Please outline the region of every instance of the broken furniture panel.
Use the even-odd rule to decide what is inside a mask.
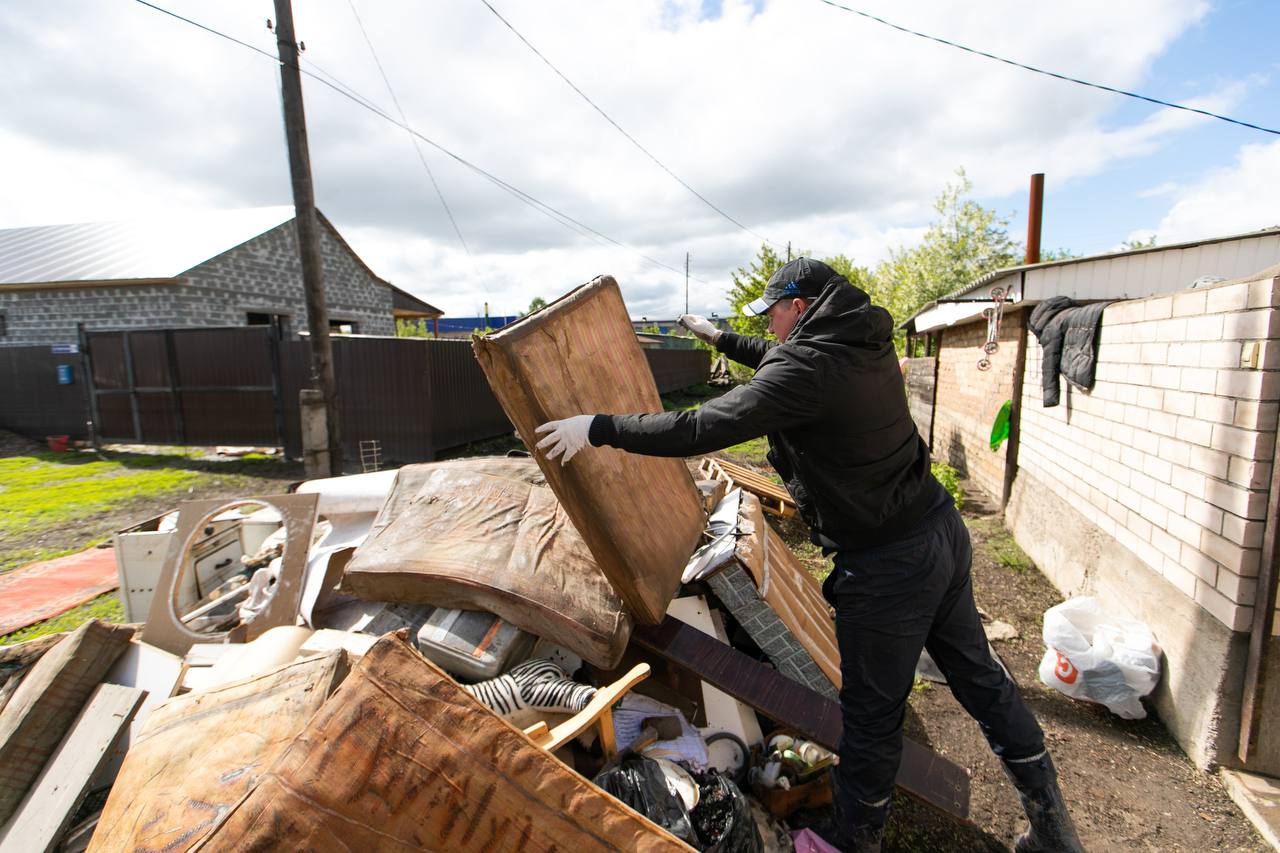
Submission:
[[[250,640],[272,627],[296,624],[318,498],[316,494],[300,495],[295,494],[248,498],[231,501],[195,501],[181,504],[174,538],[152,600],[148,618],[142,632],[142,640],[177,655],[184,655],[192,644],[212,642],[220,638],[236,641]],[[221,632],[198,632],[183,621],[190,613],[179,614],[180,592],[191,570],[191,553],[197,543],[207,537],[208,521],[216,511],[232,505],[258,504],[273,508],[281,515],[286,532],[287,542],[278,579],[273,586],[270,599],[252,621]]]
[[[527,447],[537,445],[536,427],[548,421],[580,414],[662,412],[663,408],[651,372],[636,339],[616,281],[607,275],[576,289],[545,308],[488,336],[473,338],[473,347],[493,390]],[[580,454],[566,466],[535,451],[539,466],[602,569],[637,621],[648,624],[660,623],[705,523],[700,494],[682,460],[629,454],[603,446]]]
[[[18,686],[0,716],[0,825],[7,821],[40,773],[87,700],[116,660],[126,649],[134,632],[133,628],[91,620],[64,637],[34,664]]]
[[[176,853],[194,846],[214,825],[218,818],[237,803],[340,683],[348,669],[344,652],[336,652],[287,664],[255,678],[172,698],[152,711],[126,757],[90,845],[90,851],[165,850]]]
[[[91,781],[108,758],[109,751],[133,717],[146,695],[145,690],[103,683],[97,687],[17,809],[12,819],[0,832],[0,853],[45,853],[54,849],[87,792]]]
[[[328,850],[418,849],[459,853],[501,851],[647,851],[692,849],[591,784],[468,695],[453,680],[411,648],[401,635],[381,639],[361,660],[335,697],[325,704],[255,785],[196,848],[202,851],[237,851],[266,848]]]
[[[676,619],[668,617],[661,625],[637,627],[633,634],[636,644],[717,687],[788,729],[829,749],[836,750],[842,727],[841,707],[838,703],[795,682],[762,663]],[[970,781],[968,771],[904,736],[902,761],[895,783],[906,792],[944,812],[967,819]]]
[[[616,665],[630,636],[631,618],[573,524],[549,488],[530,484],[542,478],[532,459],[482,459],[411,466],[402,469],[393,492],[366,540],[345,567],[341,589],[368,600],[430,604],[438,607],[487,611],[524,630],[553,641],[602,666]]]
[[[60,641],[66,634],[58,633],[45,635],[10,646],[0,647],[0,711],[2,711],[26,674],[43,655]]]

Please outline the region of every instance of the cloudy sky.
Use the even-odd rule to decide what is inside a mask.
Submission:
[[[715,212],[641,152],[567,85],[479,0],[306,0],[295,11],[305,70],[346,87],[392,116],[399,114],[359,25],[357,13],[410,126],[446,149],[611,240],[565,227],[430,145],[420,146],[461,233],[460,241],[407,133],[310,77],[304,83],[317,203],[376,272],[455,315],[516,313],[537,295],[550,299],[601,272],[618,277],[633,316],[670,317],[685,307],[684,255],[691,255],[690,308],[724,312],[730,271],[750,261],[763,239],[872,264],[918,239],[931,217],[931,201],[959,167],[967,170],[977,199],[1012,219],[1011,232],[1024,231],[1028,174],[1047,172],[1044,244],[1090,255],[1153,233],[1161,244],[1280,225],[1280,137],[1050,79],[913,37],[814,0],[588,0],[489,0],[511,25],[667,168],[728,216]],[[240,208],[291,203],[276,66],[270,59],[129,0],[7,0],[0,8],[0,146],[6,168],[0,186],[0,227],[121,219],[181,208]],[[846,4],[924,32],[1055,71],[1280,128],[1280,4],[1272,0],[1081,0],[1071,3],[851,0]],[[156,0],[158,4],[274,54],[269,0]]]

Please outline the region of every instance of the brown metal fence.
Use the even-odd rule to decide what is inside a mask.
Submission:
[[[0,426],[28,435],[67,434],[84,439],[91,410],[98,437],[106,441],[166,444],[282,446],[290,457],[301,456],[298,392],[309,385],[309,350],[306,341],[280,341],[271,326],[200,329],[173,329],[86,333],[82,341],[83,354],[54,355],[47,347],[0,348]],[[378,440],[383,460],[403,462],[430,460],[441,450],[509,432],[513,429],[490,389],[468,341],[334,337],[333,346],[344,453],[348,459],[358,459],[360,441]],[[708,380],[710,354],[695,350],[644,350],[661,394]],[[76,385],[57,385],[56,364],[71,364]],[[93,382],[85,382],[85,364],[89,365]]]

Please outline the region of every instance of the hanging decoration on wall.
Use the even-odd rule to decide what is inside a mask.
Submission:
[[[1006,293],[1002,287],[996,287],[991,289],[991,298],[995,305],[983,309],[982,315],[987,322],[987,339],[983,346],[984,355],[977,361],[977,368],[981,371],[987,371],[992,366],[989,357],[999,349],[998,339]]]

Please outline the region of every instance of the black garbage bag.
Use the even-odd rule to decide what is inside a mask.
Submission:
[[[699,849],[708,853],[763,853],[763,844],[746,797],[731,779],[715,770],[698,773],[687,767],[699,786],[699,802],[689,815],[694,829],[702,841]]]
[[[632,753],[623,756],[617,765],[605,769],[592,780],[594,784],[695,848],[702,849],[682,799],[670,790],[662,770],[656,762],[640,754]]]

